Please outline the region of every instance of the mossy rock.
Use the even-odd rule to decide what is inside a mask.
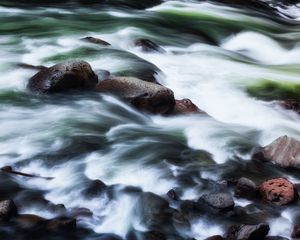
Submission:
[[[282,100],[293,99],[299,101],[300,101],[300,84],[298,83],[284,82],[280,82],[268,80],[263,80],[256,84],[248,86],[246,89],[247,93],[252,96],[266,101],[278,100]]]

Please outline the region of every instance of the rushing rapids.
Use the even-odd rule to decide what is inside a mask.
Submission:
[[[300,123],[300,5],[297,1],[237,0],[211,1],[136,1],[132,0],[100,1],[11,1],[1,0],[0,5],[0,207],[0,239],[106,239],[147,240],[212,239],[288,239],[300,237],[300,202],[297,194],[300,189]]]

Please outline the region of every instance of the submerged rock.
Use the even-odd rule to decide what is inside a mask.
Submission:
[[[270,144],[264,147],[255,153],[253,157],[261,160],[270,161],[283,167],[295,167],[300,168],[300,141],[297,140],[293,138],[286,136],[282,136],[277,139]]]
[[[235,188],[235,196],[245,198],[253,198],[255,195],[258,189],[256,184],[251,180],[247,178],[241,177],[238,181]]]
[[[300,115],[300,101],[295,100],[291,99],[286,100],[280,101],[278,102],[280,106],[288,110],[294,111],[295,112]]]
[[[0,220],[3,221],[7,221],[11,219],[12,217],[16,216],[18,212],[17,208],[15,204],[12,200],[2,200],[4,201],[0,201]]]
[[[287,204],[291,202],[295,199],[295,189],[293,184],[286,179],[282,178],[277,178],[279,179],[275,179],[269,180],[265,182],[260,185],[259,189],[264,201],[270,202],[275,204],[278,205],[283,205]]]
[[[84,189],[82,193],[87,197],[94,197],[101,194],[102,193],[107,189],[107,185],[103,182],[102,181],[97,179],[98,180],[92,180],[92,181],[88,183],[87,187]]]
[[[140,47],[143,52],[154,52],[165,53],[166,51],[164,49],[154,42],[150,40],[146,39],[139,39],[135,41],[135,46]]]
[[[90,36],[86,37],[85,37],[80,40],[95,44],[102,46],[107,46],[111,45],[107,42],[101,39],[92,37]]]
[[[175,101],[173,92],[169,89],[160,85],[144,81],[136,78],[130,77],[113,77],[100,82],[96,88],[97,91],[112,94],[126,100],[135,107],[141,110],[156,114],[167,114],[173,111],[175,105]]]
[[[182,114],[197,113],[201,113],[205,114],[205,112],[201,110],[189,99],[184,99],[180,100],[176,100],[175,108],[174,109],[173,114]]]
[[[228,230],[226,238],[228,240],[264,240],[270,229],[269,225],[265,224],[261,224],[257,225],[239,225],[233,226]]]
[[[198,203],[204,203],[206,204],[214,209],[221,211],[225,211],[232,210],[234,206],[234,201],[231,195],[227,193],[214,193],[210,194],[206,194],[202,196],[201,197],[198,201]]]
[[[30,79],[27,88],[33,92],[38,93],[50,93],[63,92],[74,89],[83,90],[90,90],[94,88],[98,82],[98,77],[93,71],[91,67],[87,62],[83,61],[69,61],[57,64],[51,67],[40,71]]]

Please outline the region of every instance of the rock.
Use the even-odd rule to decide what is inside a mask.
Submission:
[[[297,140],[293,138],[286,136],[282,136],[277,139],[270,144],[264,147],[260,150],[258,151],[254,154],[254,158],[256,158],[262,160],[271,161],[276,164],[278,164],[283,167],[293,167],[300,168],[300,141]]]
[[[126,240],[165,240],[167,239],[165,235],[161,232],[157,231],[148,231],[144,232],[135,230],[131,230],[126,236]]]
[[[68,61],[61,63],[57,64],[51,67],[40,71],[30,79],[27,88],[33,92],[38,93],[48,93],[65,92],[69,90],[75,89],[80,90],[90,90],[94,88],[98,82],[98,77],[93,71],[91,67],[87,62],[83,61]]]
[[[286,179],[282,178],[277,178],[279,179],[275,179],[269,180],[264,182],[260,185],[259,190],[262,196],[263,200],[269,202],[273,203],[277,205],[283,205],[287,204],[291,202],[295,199],[295,189],[293,184]]]
[[[137,214],[140,218],[141,222],[151,229],[161,229],[163,225],[164,226],[165,226],[170,223],[170,220],[172,216],[172,210],[169,206],[168,202],[166,200],[159,196],[150,192],[144,192],[146,193],[141,193],[140,197],[139,197],[136,210]]]
[[[72,230],[76,229],[76,224],[77,226],[76,219],[68,218],[57,218],[49,220],[47,224],[47,228],[48,230],[57,231]]]
[[[202,202],[219,211],[225,211],[232,210],[234,206],[234,201],[231,195],[226,193],[213,193],[211,194],[206,194],[202,196],[201,197],[198,201],[198,203],[200,203]]]
[[[264,240],[289,240],[289,239],[284,237],[278,236],[267,236],[267,238],[266,236]]]
[[[97,85],[96,90],[100,92],[109,93],[117,96],[121,98],[126,100],[135,107],[141,110],[156,114],[167,114],[173,111],[175,103],[175,101],[173,92],[169,89],[160,85],[144,81],[136,78],[130,77],[115,77],[102,81]]]
[[[176,100],[176,104],[174,109],[173,114],[179,114],[196,113],[201,113],[206,114],[205,112],[200,110],[190,99],[184,99],[180,100]]]
[[[177,201],[179,200],[179,196],[178,195],[174,189],[172,189],[168,191],[167,194],[168,198],[172,200]]]
[[[108,234],[103,234],[99,237],[97,237],[97,240],[122,240],[122,238],[117,235],[113,234],[110,234],[106,233]]]
[[[33,178],[40,178],[48,180],[51,180],[55,178],[51,177],[44,177],[34,174],[25,173],[17,171],[16,171],[10,166],[6,166],[1,168],[1,171],[12,174],[28,177]]]
[[[24,63],[18,63],[17,66],[18,66],[25,69],[39,70],[43,70],[48,69],[48,68],[42,65],[39,65],[37,66]]]
[[[225,240],[222,236],[218,235],[214,235],[216,236],[212,236],[205,239],[206,240]]]
[[[293,231],[291,237],[294,238],[300,238],[300,225],[298,224],[293,227]]]
[[[88,197],[94,197],[98,195],[99,195],[104,192],[107,188],[106,184],[102,182],[103,181],[96,179],[98,180],[94,180],[90,182],[89,181],[87,188],[83,190],[83,194]]]
[[[290,99],[282,101],[280,101],[278,102],[280,106],[288,110],[294,111],[295,112],[300,115],[300,102],[296,100]]]
[[[135,42],[135,46],[140,47],[143,52],[154,52],[165,53],[166,51],[161,47],[157,44],[150,40],[146,39],[137,39]]]
[[[228,230],[226,238],[228,240],[264,240],[270,229],[269,225],[265,224],[261,224],[257,225],[239,225],[233,226]]]
[[[94,38],[94,37],[89,36],[84,38],[83,38],[80,40],[95,44],[103,46],[107,46],[111,45],[107,42],[98,38]]]
[[[4,201],[0,201],[0,220],[3,221],[9,221],[10,219],[18,214],[17,208],[15,204],[12,200],[2,200]]]
[[[47,221],[47,219],[41,217],[36,215],[30,214],[22,214],[17,217],[15,222],[22,228],[26,229],[30,229],[40,227],[44,227]]]
[[[238,181],[235,188],[235,196],[245,198],[250,198],[250,199],[254,197],[257,191],[257,187],[255,183],[251,180],[247,178],[241,177]]]

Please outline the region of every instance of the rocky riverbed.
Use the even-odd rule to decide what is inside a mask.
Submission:
[[[300,239],[300,174],[300,78],[299,63],[300,4],[296,1],[274,1],[252,0],[247,2],[235,0],[213,1],[155,1],[107,0],[39,1],[5,1],[0,2],[0,102],[0,240],[51,239],[126,240],[265,240]]]

